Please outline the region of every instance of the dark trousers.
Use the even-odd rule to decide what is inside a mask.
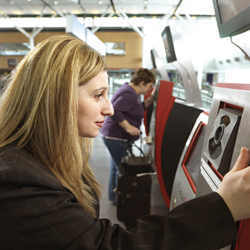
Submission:
[[[116,201],[116,195],[114,191],[117,187],[117,183],[119,171],[119,166],[121,162],[122,157],[126,154],[127,146],[128,148],[128,143],[124,141],[110,139],[103,137],[103,141],[109,152],[111,157],[110,164],[110,173],[108,190],[108,194],[109,200],[115,203]]]

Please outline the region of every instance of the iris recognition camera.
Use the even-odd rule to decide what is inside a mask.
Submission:
[[[204,150],[201,161],[202,164],[201,169],[201,173],[204,178],[209,185],[211,189],[215,191],[223,178],[223,177],[229,170],[230,165],[233,153],[235,142],[237,135],[242,113],[242,111],[238,109],[227,107],[222,107],[224,108],[219,108],[218,112],[213,122],[210,126],[211,129],[207,139],[204,146]]]
[[[241,113],[239,111],[230,109],[220,109],[220,110],[217,116],[214,124],[214,128],[209,137],[209,139],[206,152],[205,151],[207,157],[211,162],[217,171],[224,176],[228,172],[228,168],[230,164],[235,141],[241,117]]]

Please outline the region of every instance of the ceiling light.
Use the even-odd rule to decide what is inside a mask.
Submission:
[[[32,10],[32,14],[36,15],[40,15],[41,14],[40,11],[36,10]]]
[[[31,2],[33,0],[27,0],[27,2]]]
[[[104,1],[100,0],[98,2],[99,5],[103,4],[103,2]]]
[[[10,0],[10,4],[13,5],[16,3],[12,0],[11,2]]]
[[[11,12],[15,15],[22,15],[23,13],[21,11],[18,10]]]
[[[54,1],[54,5],[58,5],[58,1]]]
[[[77,9],[75,9],[70,12],[76,15],[81,14],[81,10]]]

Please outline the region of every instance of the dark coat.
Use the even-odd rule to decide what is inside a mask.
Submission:
[[[150,216],[138,221],[138,227],[128,233],[118,225],[112,225],[108,219],[96,219],[83,210],[71,192],[63,187],[51,172],[44,166],[32,157],[27,151],[18,149],[14,147],[7,147],[0,150],[0,250],[7,250],[106,250],[110,249],[121,250],[145,249],[150,250],[194,250],[217,249],[231,243],[236,233],[236,227],[230,212],[222,199],[217,193],[213,193],[185,204],[173,210],[168,217]]]

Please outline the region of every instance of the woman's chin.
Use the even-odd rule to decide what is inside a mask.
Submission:
[[[79,134],[81,137],[94,138],[98,136],[99,134],[99,129],[98,131],[86,133],[79,133]]]

